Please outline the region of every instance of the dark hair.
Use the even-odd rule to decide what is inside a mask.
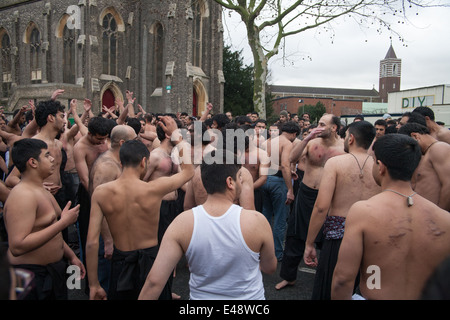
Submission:
[[[133,129],[138,136],[140,132],[142,127],[140,120],[139,120],[136,118],[129,118],[127,122],[127,125],[133,128]]]
[[[120,149],[119,155],[121,163],[123,167],[137,167],[141,162],[144,157],[149,158],[150,153],[148,149],[142,141],[136,140],[130,140],[123,143]]]
[[[111,124],[111,120],[101,117],[94,117],[89,121],[88,126],[88,130],[92,135],[109,136],[111,132],[112,128]]]
[[[427,107],[418,107],[414,109],[412,113],[418,113],[424,116],[424,117],[428,116],[430,119],[430,120],[434,121],[435,120],[435,116],[434,112],[431,108]]]
[[[32,158],[38,160],[42,150],[48,148],[47,144],[43,141],[38,139],[32,139],[26,138],[18,141],[14,143],[11,153],[12,159],[15,165],[19,171],[21,173],[25,172],[27,167],[26,165],[29,159]]]
[[[40,102],[36,108],[35,113],[35,117],[37,125],[41,128],[45,126],[47,123],[47,119],[49,115],[57,116],[55,115],[59,112],[58,111],[63,113],[65,112],[65,108],[59,101],[49,100],[48,101],[44,101]]]
[[[331,120],[331,124],[333,124],[337,126],[336,131],[338,134],[341,126],[340,118],[334,115],[333,115]]]
[[[213,123],[213,122],[212,118],[209,118],[205,120],[204,123],[207,127],[211,127]]]
[[[417,112],[412,112],[409,116],[407,123],[417,123],[422,125],[423,126],[427,127],[427,125],[425,117],[421,113]]]
[[[237,162],[236,156],[231,151],[221,150],[215,150],[205,155],[202,162],[201,169],[201,174],[202,182],[207,194],[223,193],[226,189],[226,180],[229,176],[235,181],[237,177],[237,173],[241,167]],[[234,159],[232,161],[230,164],[230,159]],[[214,160],[219,160],[218,163]],[[221,157],[218,159],[215,157]]]
[[[410,136],[412,134],[410,133],[428,134],[430,133],[429,129],[427,127],[422,125],[418,123],[407,123],[401,127],[398,131],[398,133],[403,134]]]
[[[359,119],[359,120],[363,121],[364,120],[364,116],[362,115],[356,115],[354,119],[355,120]]]
[[[229,118],[224,114],[217,114],[212,117],[213,122],[214,121],[216,121],[219,130],[223,128],[227,124],[230,122]]]
[[[370,122],[362,120],[362,121],[353,122],[348,125],[347,129],[349,133],[353,135],[355,139],[356,145],[365,149],[368,150],[373,141],[376,134],[376,130],[374,126]]]
[[[160,142],[164,141],[166,138],[166,134],[163,128],[159,125],[157,125],[156,131],[158,139],[160,140]],[[183,126],[182,122],[173,115],[171,114],[165,114],[166,116],[170,116],[175,120],[178,129],[182,128]],[[163,123],[165,122],[161,119],[162,120],[157,120]]]
[[[385,130],[385,134],[389,134],[398,133],[398,131],[396,127],[397,126],[392,125],[391,126],[387,126],[387,128]]]
[[[249,136],[245,133],[246,129],[252,126],[239,126],[237,123],[231,122],[224,127],[221,132],[222,134],[223,143],[222,148],[232,152],[237,155],[239,151],[242,153],[248,149],[249,143]],[[244,137],[244,141],[241,140],[237,137]],[[229,133],[233,133],[230,136]],[[233,138],[230,140],[227,138]]]
[[[245,116],[238,116],[237,118],[236,116],[235,122],[239,125],[244,125],[246,123],[252,123],[251,119],[249,118],[251,117]]]
[[[384,126],[385,128],[387,127],[387,123],[386,120],[382,119],[377,119],[379,120],[376,120],[374,124],[375,126],[377,125]]]
[[[414,139],[408,136],[401,134],[388,134],[390,135],[385,135],[375,141],[373,148],[377,160],[380,160],[387,168],[389,175],[393,180],[410,181],[414,172],[416,169],[420,161],[422,156],[420,147]]]
[[[294,133],[297,135],[300,134],[300,128],[298,124],[296,122],[292,121],[288,121],[288,122],[283,123],[280,130],[281,132]]]
[[[435,269],[431,275],[426,282],[422,290],[421,299],[424,300],[450,300],[450,278],[448,276],[450,269],[450,256],[447,256]]]

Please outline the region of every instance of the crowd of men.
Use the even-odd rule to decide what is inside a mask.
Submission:
[[[301,261],[316,269],[312,299],[446,299],[449,292],[440,278],[448,268],[450,253],[450,131],[435,121],[433,109],[421,106],[395,120],[387,114],[373,125],[360,116],[348,125],[332,114],[325,114],[313,125],[308,114],[297,116],[282,110],[277,121],[269,126],[256,112],[235,117],[229,112],[213,115],[211,103],[199,119],[186,114],[151,114],[135,103],[132,92],[126,91],[126,103],[117,100],[114,109],[104,108],[98,116],[93,115],[91,100],[83,101],[84,114],[77,114],[78,101],[72,100],[67,110],[57,99],[64,91],[58,89],[50,99],[35,106],[33,101],[16,112],[12,121],[0,116],[0,168],[4,174],[0,186],[0,200],[3,204],[2,229],[1,299],[67,299],[67,266],[74,266],[85,282],[90,299],[179,299],[172,289],[173,271],[184,254],[190,267],[190,299],[265,299],[261,272],[274,273],[280,263],[280,280],[275,289],[295,285],[298,267]],[[78,235],[75,243],[69,241],[71,229]]]

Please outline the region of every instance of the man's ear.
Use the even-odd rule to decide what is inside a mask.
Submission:
[[[29,158],[27,162],[28,165],[33,168],[36,168],[38,164],[38,161],[34,158]]]
[[[234,188],[234,180],[229,176],[226,178],[227,188],[232,189]]]
[[[377,160],[378,165],[379,169],[378,168],[380,175],[385,175],[387,172],[387,168],[385,164],[379,160]]]
[[[47,122],[54,122],[55,120],[55,116],[51,114],[49,114],[47,118]]]
[[[143,157],[143,159],[141,161],[140,166],[144,168],[146,168],[148,162],[148,158],[147,157]]]
[[[355,142],[355,138],[353,134],[349,134],[348,144],[349,142],[349,144],[353,144]]]
[[[410,136],[417,141],[419,140],[420,134],[415,132],[411,132]]]

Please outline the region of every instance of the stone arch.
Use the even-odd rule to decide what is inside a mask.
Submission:
[[[99,17],[99,25],[103,25],[103,21],[104,17],[108,14],[111,14],[114,18],[116,21],[118,27],[118,31],[121,32],[125,32],[125,24],[123,19],[119,12],[113,7],[108,7],[104,9],[103,9]]]
[[[196,106],[194,106],[193,107],[193,111],[194,111],[196,107],[197,114],[193,116],[201,116],[206,109],[206,104],[208,101],[208,95],[205,87],[203,83],[200,78],[194,78],[193,84],[194,94],[196,95],[196,99],[195,100]]]
[[[104,96],[106,91],[109,90],[111,91],[114,96],[115,100],[124,101],[124,97],[121,90],[120,89],[115,82],[108,82],[108,83],[104,85],[101,91],[100,98],[101,96],[101,101],[99,102],[102,102]]]
[[[70,15],[66,14],[64,14],[59,21],[55,32],[55,36],[58,38],[62,38],[64,33],[64,29],[70,17]]]
[[[42,33],[37,24],[32,21],[30,22],[29,22],[25,30],[25,32],[23,36],[23,42],[27,44],[29,44],[31,39],[31,35],[32,31],[36,28],[42,36]]]
[[[4,35],[6,35],[11,39],[10,35],[9,34],[5,28],[4,27],[0,27],[0,48],[1,50],[2,42],[1,44],[1,39],[2,39]]]

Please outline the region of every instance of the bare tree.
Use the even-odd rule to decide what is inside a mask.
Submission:
[[[246,27],[248,42],[252,52],[254,63],[254,109],[264,118],[266,114],[265,97],[265,85],[267,77],[269,60],[278,54],[283,39],[290,36],[315,28],[323,27],[332,29],[332,22],[344,17],[349,17],[359,24],[377,28],[377,30],[386,29],[401,37],[395,30],[395,23],[404,23],[412,13],[416,15],[421,8],[441,6],[450,6],[442,0],[284,0],[213,0],[225,8],[238,13]]]

